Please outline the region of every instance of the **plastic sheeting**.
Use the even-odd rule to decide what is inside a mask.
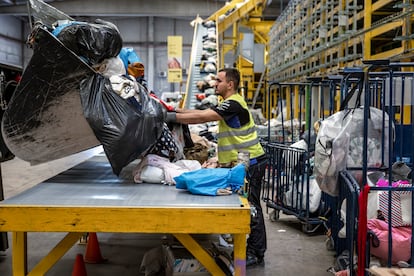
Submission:
[[[32,164],[42,163],[70,155],[96,146],[100,144],[84,117],[79,94],[79,87],[81,80],[94,74],[94,70],[81,60],[72,52],[67,49],[59,40],[46,30],[38,27],[33,33],[34,42],[33,47],[34,52],[11,99],[2,121],[2,133],[7,146],[15,156]]]

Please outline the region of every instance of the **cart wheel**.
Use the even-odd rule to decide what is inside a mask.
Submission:
[[[315,225],[307,223],[303,223],[302,226],[302,231],[307,234],[311,234],[311,233],[315,232],[315,231],[318,227],[320,225]]]
[[[269,215],[270,220],[273,222],[275,222],[279,220],[280,216],[279,212],[280,214],[280,211],[278,210],[273,210]]]

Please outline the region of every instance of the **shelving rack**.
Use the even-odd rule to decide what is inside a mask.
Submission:
[[[325,77],[331,74],[337,74],[345,67],[362,66],[362,60],[389,59],[396,61],[412,61],[414,57],[414,36],[412,32],[414,17],[414,6],[412,0],[395,1],[389,0],[376,1],[370,0],[353,0],[349,1],[339,0],[292,0],[272,26],[269,32],[269,81],[303,81],[308,77]]]

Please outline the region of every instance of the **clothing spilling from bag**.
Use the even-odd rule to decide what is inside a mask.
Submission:
[[[167,158],[154,154],[147,154],[138,164],[133,170],[134,182],[139,183],[145,182],[146,183],[155,183],[172,185],[176,185],[174,178],[182,174],[182,173],[196,170],[201,169],[201,164],[196,160],[179,160],[175,162],[172,162]]]

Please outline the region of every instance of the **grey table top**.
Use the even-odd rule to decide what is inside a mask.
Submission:
[[[133,182],[132,173],[133,164],[123,170],[119,177],[112,173],[112,168],[105,158],[99,157],[94,157],[15,196],[0,202],[0,205],[18,205],[61,206],[86,206],[155,207],[239,207],[241,203],[239,196],[235,194],[226,196],[205,196],[192,194],[185,190],[178,189],[174,186],[170,186],[161,184],[148,184],[150,183],[137,184]]]

